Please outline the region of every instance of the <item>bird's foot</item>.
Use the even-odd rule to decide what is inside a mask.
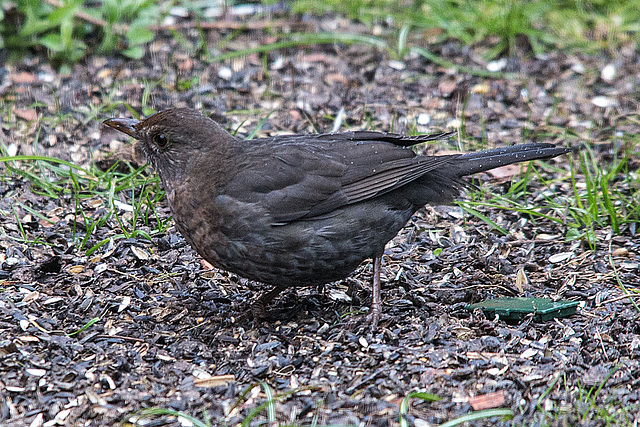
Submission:
[[[370,312],[367,316],[367,321],[370,325],[370,328],[371,332],[375,332],[376,330],[381,317],[381,310],[379,306],[373,307],[372,305]]]
[[[258,321],[263,319],[267,317],[266,305],[262,298],[258,298],[256,301],[251,304],[250,308],[250,312],[254,320]]]
[[[372,299],[370,312],[367,318],[371,325],[370,329],[372,333],[377,329],[377,326],[381,316],[382,311],[381,288],[380,276],[382,261],[382,256],[375,256],[373,259],[373,268]]]
[[[258,321],[263,319],[267,317],[267,312],[266,308],[269,303],[285,289],[280,287],[275,287],[270,291],[263,294],[251,305],[250,310],[254,320]]]

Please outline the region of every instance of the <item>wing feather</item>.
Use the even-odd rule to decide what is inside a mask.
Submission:
[[[408,146],[429,140],[446,137],[451,134],[423,135],[416,137],[404,137],[400,135],[365,131],[321,135],[283,137],[277,140],[273,138],[247,141],[244,147],[244,160],[239,166],[233,179],[228,180],[229,184],[222,190],[224,194],[245,202],[261,204],[274,219],[274,223],[285,223],[290,221],[315,218],[326,215],[343,206],[368,200],[397,189],[459,156],[458,155],[433,157],[417,156]]]

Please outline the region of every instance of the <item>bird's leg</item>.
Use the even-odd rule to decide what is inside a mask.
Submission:
[[[286,288],[282,287],[275,287],[271,290],[261,295],[252,305],[251,310],[255,320],[262,319],[266,317],[266,306],[277,296]]]
[[[373,257],[373,269],[372,292],[372,300],[370,312],[367,319],[371,322],[371,330],[377,329],[376,328],[381,315],[381,284],[380,279],[382,263],[382,255],[378,255]]]

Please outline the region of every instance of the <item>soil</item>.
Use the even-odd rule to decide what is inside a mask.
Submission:
[[[572,216],[550,208],[542,212],[560,222],[503,209],[473,207],[509,232],[507,236],[459,207],[425,207],[388,246],[384,260],[383,296],[384,316],[378,329],[370,333],[365,315],[370,302],[371,261],[365,262],[350,278],[321,288],[294,288],[275,300],[265,320],[243,318],[247,305],[268,288],[205,265],[169,222],[164,232],[155,232],[157,222],[170,218],[165,199],[153,203],[158,216],[137,224],[152,237],[119,238],[119,223],[112,218],[79,250],[73,238],[84,234],[71,190],[55,197],[39,194],[23,170],[31,170],[26,161],[5,170],[0,185],[0,406],[0,424],[6,426],[75,425],[130,425],[139,409],[157,407],[181,411],[217,425],[236,425],[276,394],[275,417],[280,424],[398,425],[401,400],[413,392],[433,393],[440,401],[410,400],[407,422],[417,426],[435,425],[482,408],[510,408],[515,419],[488,418],[475,425],[606,425],[596,408],[623,408],[631,426],[640,420],[640,315],[637,308],[640,266],[640,242],[633,221],[614,233],[606,217],[593,225],[594,248],[584,239],[568,240]],[[603,165],[622,156],[640,127],[637,115],[638,53],[631,48],[601,55],[550,53],[537,57],[525,51],[505,61],[503,70],[513,75],[489,78],[442,67],[415,55],[398,62],[370,46],[337,44],[291,48],[219,62],[202,61],[191,49],[201,37],[194,25],[180,27],[183,42],[160,30],[141,60],[92,56],[63,74],[50,67],[45,56],[35,54],[0,68],[0,94],[3,103],[2,144],[9,155],[38,154],[67,160],[81,167],[109,167],[116,159],[136,164],[127,140],[100,127],[102,119],[129,115],[124,102],[137,111],[187,105],[213,115],[245,137],[264,119],[259,135],[331,131],[336,116],[344,112],[342,128],[424,133],[454,128],[465,136],[422,149],[434,152],[477,149],[527,141],[544,141],[571,145],[574,153],[535,167],[536,175],[517,202],[529,207],[549,199],[566,206],[575,191],[567,177],[573,164],[577,192],[586,192],[580,165],[580,152],[589,152]],[[466,310],[464,305],[501,296],[546,297],[580,302],[575,316],[540,322],[528,317],[514,324]],[[485,46],[467,47],[453,42],[429,46],[433,53],[456,64],[486,71]],[[477,183],[503,195],[520,176],[520,166],[479,176]],[[229,46],[238,49],[275,40],[266,30],[241,31]],[[335,18],[303,23],[315,29],[330,25],[345,33],[363,31],[359,25]],[[109,203],[105,195],[81,201],[85,213],[98,216]],[[205,30],[208,46],[216,46],[235,29]],[[146,425],[190,425],[185,419],[162,414]],[[109,237],[112,241],[87,257],[86,249]],[[269,420],[263,407],[251,421],[254,426]],[[115,191],[122,204],[131,203],[131,192]],[[625,199],[637,194],[637,187],[620,189]],[[637,158],[629,159],[629,171],[638,170]],[[427,44],[421,33],[411,42]],[[614,66],[614,78],[601,71]]]

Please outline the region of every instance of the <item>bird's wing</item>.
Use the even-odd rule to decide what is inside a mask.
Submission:
[[[413,136],[404,135],[393,133],[370,131],[351,131],[353,132],[332,133],[317,135],[317,140],[340,141],[372,141],[387,142],[398,146],[407,147],[430,141],[445,139],[456,134],[456,132],[445,132],[433,134],[425,134]]]
[[[224,190],[225,194],[243,201],[262,205],[278,223],[301,219],[309,219],[328,215],[339,207],[371,199],[394,190],[447,163],[458,156],[417,156],[406,146],[443,136],[423,136],[419,141],[415,138],[408,140],[398,135],[369,132],[351,132],[313,136],[295,136],[277,139],[254,140],[246,142],[245,156],[236,173]]]

